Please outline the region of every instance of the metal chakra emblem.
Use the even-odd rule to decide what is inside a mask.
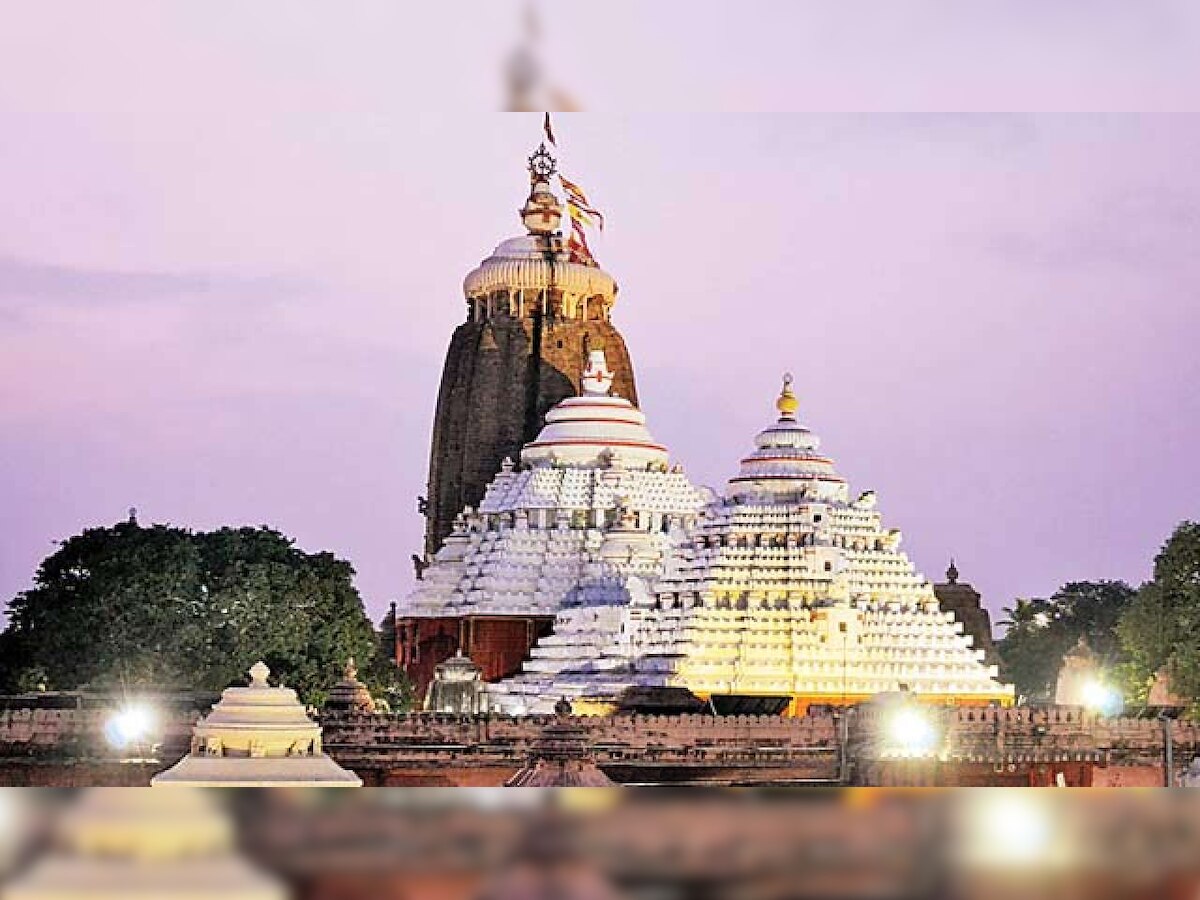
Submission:
[[[543,142],[534,153],[529,157],[528,162],[530,172],[540,178],[548,178],[555,173],[557,166],[555,159],[546,148]]]

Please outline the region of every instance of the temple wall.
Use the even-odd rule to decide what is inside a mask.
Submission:
[[[1069,784],[1161,785],[1165,752],[1163,723],[1147,719],[1103,719],[1075,708],[1056,707],[1042,712],[1022,708],[942,710],[949,754],[938,762],[868,767],[869,760],[859,758],[868,783],[962,785],[989,784],[1052,784],[1060,772]],[[823,713],[795,718],[767,716],[620,716],[576,719],[602,768],[619,782],[762,783],[835,779],[841,744],[840,719]],[[337,714],[322,716],[326,748],[336,761],[358,772],[368,784],[501,784],[526,762],[533,746],[551,720],[548,716],[523,718]],[[0,782],[25,785],[141,784],[182,756],[198,712],[172,711],[162,717],[163,732],[157,765],[127,762],[103,740],[104,710],[4,709],[0,711]],[[1200,724],[1188,722],[1170,722],[1178,776],[1200,751]],[[853,729],[872,728],[871,716],[863,712]],[[850,732],[850,755],[862,754]]]

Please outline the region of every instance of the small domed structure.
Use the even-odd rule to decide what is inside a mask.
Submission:
[[[573,718],[572,704],[563,696],[554,705],[555,716],[545,728],[533,748],[528,765],[509,780],[505,787],[610,787],[614,784],[596,764],[588,746],[587,733]]]
[[[487,690],[482,678],[482,670],[468,657],[460,652],[436,666],[434,678],[428,688],[424,704],[425,711],[463,715],[476,715],[488,712],[489,708]]]
[[[330,711],[363,714],[372,714],[376,712],[376,705],[367,686],[357,679],[358,672],[354,658],[350,657],[344,670],[344,677],[332,687],[324,707]]]
[[[777,422],[757,435],[755,451],[741,461],[739,474],[729,481],[729,495],[736,499],[757,498],[774,503],[792,500],[847,502],[847,483],[837,472],[831,459],[819,453],[820,439],[796,420],[799,404],[792,389],[791,374],[784,376],[784,384],[775,405],[780,417]]]
[[[228,688],[208,716],[194,728],[191,753],[172,768],[152,779],[152,786],[293,787],[360,787],[362,779],[339,766],[322,751],[321,728],[308,717],[294,690],[269,686],[270,669],[261,661],[250,669],[251,680],[247,687]]]
[[[609,369],[604,350],[591,350],[581,378],[582,390],[579,396],[565,399],[547,413],[545,426],[535,440],[522,450],[521,461],[524,466],[563,465],[644,470],[649,466],[665,467],[669,459],[668,448],[656,442],[646,427],[647,417],[627,399],[609,395],[616,375]]]

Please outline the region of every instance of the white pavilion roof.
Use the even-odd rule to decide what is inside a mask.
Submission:
[[[656,579],[671,548],[707,501],[709,493],[693,485],[679,467],[671,469],[667,449],[654,440],[646,426],[646,417],[626,399],[609,396],[613,378],[602,351],[593,351],[583,374],[583,396],[566,399],[548,413],[546,425],[536,440],[522,450],[520,468],[508,460],[489,485],[478,510],[466,509],[406,604],[408,615],[529,614],[554,615],[567,605],[600,598],[609,605],[629,602],[623,579],[632,575]]]
[[[793,695],[828,699],[872,695],[906,686],[916,694],[974,702],[1011,701],[1013,688],[1001,685],[952,613],[940,610],[931,585],[900,549],[900,532],[885,528],[872,491],[850,502],[847,485],[828,458],[818,454],[819,439],[798,422],[789,379],[779,400],[780,421],[758,434],[755,451],[743,460],[726,497],[711,501],[642,590],[627,582],[628,603],[622,608],[562,610],[553,634],[537,644],[523,674],[492,688],[502,708],[542,711],[561,696],[611,699],[627,686],[678,685],[702,694]]]

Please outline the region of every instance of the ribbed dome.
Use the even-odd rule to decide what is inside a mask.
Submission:
[[[666,466],[669,456],[666,447],[656,442],[646,427],[646,417],[626,399],[608,395],[614,377],[608,369],[603,351],[592,351],[582,381],[584,388],[582,396],[566,399],[547,413],[545,426],[534,442],[526,445],[521,454],[523,464],[534,465],[553,462],[573,466],[609,466],[628,469],[644,469],[651,465]]]
[[[831,460],[817,452],[820,445],[820,439],[795,419],[798,404],[791,390],[791,377],[786,375],[783,390],[777,404],[782,416],[776,424],[759,433],[756,438],[756,450],[741,461],[739,475],[730,481],[730,493],[736,495],[757,494],[802,494],[816,498],[823,496],[831,489],[841,494],[845,489],[845,480],[837,473]]]
[[[465,277],[463,288],[467,299],[486,296],[497,291],[517,291],[535,292],[552,287],[565,293],[589,297],[599,295],[613,301],[619,288],[611,276],[598,267],[570,261],[558,235],[527,234],[505,240],[475,269]]]

